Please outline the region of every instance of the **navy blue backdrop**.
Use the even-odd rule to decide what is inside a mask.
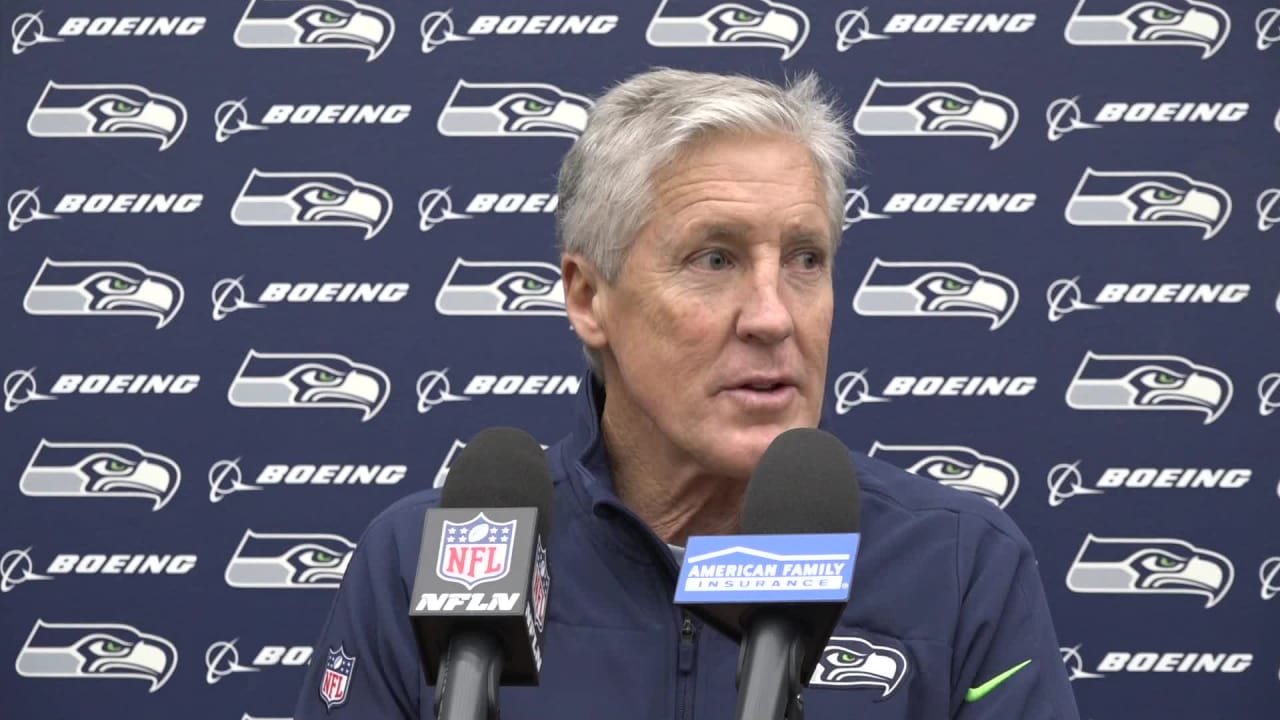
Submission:
[[[862,156],[847,199],[825,422],[850,445],[1000,504],[1034,542],[1083,718],[1270,718],[1280,699],[1280,227],[1280,4],[1132,0],[819,2],[433,2],[400,0],[4,1],[0,19],[11,45],[0,53],[0,195],[8,200],[0,241],[0,650],[3,717],[286,717],[349,551],[374,513],[404,494],[439,482],[458,443],[494,423],[526,427],[546,444],[561,436],[584,363],[561,310],[553,232],[555,173],[593,98],[612,83],[655,65],[745,73],[775,80],[812,68],[843,101]],[[1182,582],[1142,588],[1117,579],[1116,558],[1137,547]],[[313,387],[313,396],[295,397],[285,372]],[[86,653],[123,663],[89,666]]]

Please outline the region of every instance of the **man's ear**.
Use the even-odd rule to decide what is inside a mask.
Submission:
[[[604,285],[596,268],[579,254],[565,254],[560,261],[568,319],[577,334],[586,346],[601,351],[607,344],[607,335],[603,316],[607,302],[608,287]]]

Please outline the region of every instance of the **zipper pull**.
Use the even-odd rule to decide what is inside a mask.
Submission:
[[[694,664],[695,644],[695,637],[696,629],[692,619],[688,614],[684,614],[680,634],[680,640],[678,654],[678,669],[683,675],[691,672]]]

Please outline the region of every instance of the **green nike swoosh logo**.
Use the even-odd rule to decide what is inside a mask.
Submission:
[[[965,702],[970,703],[976,702],[982,699],[1009,678],[1031,663],[1033,661],[1028,659],[976,687],[970,688],[967,692],[965,698]]]

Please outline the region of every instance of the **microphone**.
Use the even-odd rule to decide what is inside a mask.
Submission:
[[[766,450],[748,482],[741,519],[741,535],[690,537],[675,594],[675,604],[684,606],[739,643],[737,720],[803,720],[803,694],[830,636],[847,605],[859,540],[860,497],[856,476],[847,448],[835,436],[815,428],[794,428],[779,435]]]
[[[409,612],[427,683],[436,686],[434,711],[440,720],[492,720],[498,717],[498,686],[539,684],[550,579],[547,549],[552,517],[553,497],[551,473],[543,451],[536,439],[519,429],[502,427],[482,430],[463,448],[453,462],[442,492],[440,508],[427,509]]]

